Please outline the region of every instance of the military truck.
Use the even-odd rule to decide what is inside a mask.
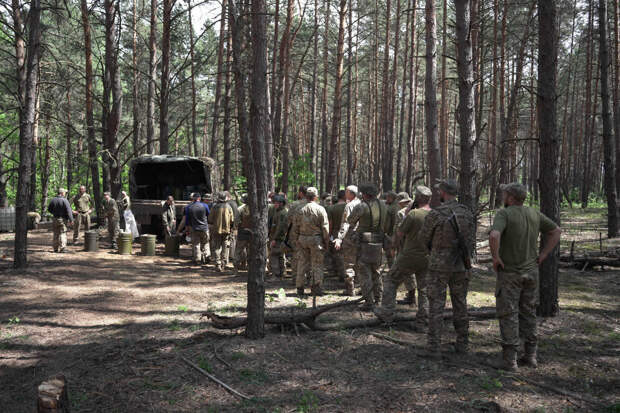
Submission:
[[[163,201],[170,195],[174,197],[176,206],[177,222],[181,221],[184,207],[188,205],[191,193],[211,194],[216,191],[219,180],[218,170],[214,160],[206,157],[197,157],[166,155],[145,155],[132,160],[130,164],[129,182],[130,186],[131,209],[139,226],[140,233],[162,234],[163,227],[161,217]]]

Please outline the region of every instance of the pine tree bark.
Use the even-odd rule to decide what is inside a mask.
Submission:
[[[541,212],[558,224],[560,223],[559,163],[559,154],[560,146],[558,138],[556,111],[557,94],[556,88],[558,45],[558,35],[555,0],[538,0],[538,19],[539,27],[537,104],[539,117],[538,129],[541,159],[541,165],[545,165],[540,174]],[[559,247],[557,247],[540,266],[540,302],[537,315],[545,317],[556,316],[559,310],[558,299],[558,261]]]
[[[325,191],[333,194],[337,184],[336,179],[338,163],[338,158],[340,135],[340,127],[342,111],[342,83],[343,71],[344,49],[344,41],[345,19],[347,15],[347,0],[340,0],[339,5],[339,25],[337,45],[336,70],[334,93],[333,113],[332,122],[328,170]]]
[[[402,170],[402,150],[404,135],[405,115],[406,103],[409,69],[409,52],[411,48],[409,42],[409,35],[413,33],[410,28],[411,12],[411,0],[408,0],[406,14],[405,36],[404,47],[405,51],[403,61],[403,68],[401,89],[400,96],[399,134],[397,148],[396,171],[396,191],[400,191],[402,186],[403,171]]]
[[[66,159],[66,182],[67,190],[70,191],[73,183],[73,165],[74,159],[73,148],[72,135],[71,110],[71,96],[70,87],[71,86],[67,85],[66,96],[66,125],[65,123],[66,137],[65,135],[66,141],[65,153]]]
[[[88,156],[91,178],[96,210],[100,211],[102,205],[99,170],[97,151],[97,146],[94,122],[93,97],[93,71],[92,64],[91,33],[87,0],[80,0],[82,24],[84,39],[85,67],[85,102]],[[98,214],[99,225],[103,224],[99,214]]]
[[[382,163],[382,191],[388,191],[392,189],[391,165],[389,159],[393,149],[393,143],[389,133],[390,129],[389,124],[394,121],[390,116],[391,88],[389,64],[390,66],[391,14],[391,0],[387,0],[385,8],[386,17],[385,18],[385,34],[383,54],[382,98],[381,104],[380,125],[379,123],[381,149],[377,153],[377,164]]]
[[[609,56],[607,30],[607,0],[599,0],[598,14],[599,20],[599,44],[600,86],[602,109],[603,139],[604,163],[604,187],[606,196],[608,213],[608,234],[609,238],[615,238],[618,234],[618,213],[615,174],[616,170],[615,165],[615,157],[616,149],[613,135],[612,116],[610,110],[610,102],[608,73],[609,63]]]
[[[143,152],[142,145],[140,141],[140,132],[139,97],[138,98],[139,84],[138,57],[137,42],[137,0],[133,0],[132,3],[132,132],[133,152],[137,155]]]
[[[224,163],[223,167],[224,171],[223,178],[223,183],[224,189],[229,190],[232,186],[231,157],[231,110],[230,106],[231,96],[231,65],[232,53],[231,48],[232,39],[229,32],[227,34],[226,67],[225,84],[223,108],[224,112],[223,139],[224,159]]]
[[[187,0],[188,6],[188,18],[190,42],[189,46],[190,48],[190,75],[192,99],[191,116],[191,135],[194,154],[195,156],[199,156],[200,152],[199,151],[197,135],[197,113],[196,108],[197,104],[196,77],[195,71],[194,31],[192,17],[192,7],[191,0]],[[227,80],[231,80],[229,76]],[[226,86],[229,86],[228,82]]]
[[[614,24],[613,43],[613,49],[615,58],[613,60],[614,73],[613,82],[613,101],[614,123],[615,144],[616,148],[615,166],[616,192],[617,196],[620,196],[620,21],[619,23],[620,8],[618,0],[613,0],[613,12],[614,16],[613,20]]]
[[[448,13],[447,0],[443,0],[442,27],[442,43],[441,66],[441,85],[440,89],[441,95],[439,115],[439,140],[441,159],[441,176],[446,177],[448,165],[448,122],[447,81],[446,77],[447,69],[447,15]]]
[[[416,25],[417,9],[417,0],[413,0],[409,11],[412,14],[410,32],[411,30],[411,43],[410,47],[411,51],[409,67],[409,93],[407,133],[407,164],[405,182],[405,190],[409,193],[413,193],[412,181],[415,159],[416,133],[417,97],[418,83],[417,79],[419,66],[417,57],[418,55],[419,43],[417,37]]]
[[[27,215],[30,202],[30,194],[33,142],[34,127],[35,123],[39,65],[41,46],[41,29],[40,25],[41,9],[40,0],[31,0],[28,21],[28,34],[27,51],[25,55],[25,77],[23,93],[23,106],[20,106],[19,149],[20,157],[16,201],[15,239],[14,246],[14,268],[25,268],[27,264]],[[20,68],[18,59],[18,78]]]
[[[325,188],[327,173],[327,149],[328,123],[327,106],[329,69],[329,34],[330,12],[330,0],[325,1],[325,17],[324,34],[323,57],[323,79],[321,105],[321,177],[321,189]]]
[[[593,34],[593,1],[589,1],[588,26],[586,38],[587,43],[586,58],[586,73],[585,108],[584,112],[585,122],[585,129],[582,156],[582,162],[583,170],[581,190],[581,208],[587,208],[590,189],[590,181],[591,179],[589,171],[590,167],[588,161],[592,139],[592,126],[594,123],[592,115],[592,78]]]
[[[459,82],[458,120],[460,135],[460,180],[459,196],[460,202],[468,206],[474,214],[477,210],[475,190],[476,186],[476,173],[477,167],[475,153],[476,131],[475,126],[475,114],[473,58],[471,29],[471,0],[455,0],[456,18],[457,56],[457,67]]]
[[[437,65],[436,60],[436,16],[434,0],[426,0],[425,17],[426,15],[426,59],[425,98],[425,127],[427,142],[428,160],[429,182],[430,186],[434,188],[435,183],[440,177],[441,165],[437,117],[436,76]],[[434,189],[431,201],[431,206],[435,206],[439,205],[439,195],[438,191]]]
[[[222,0],[222,7],[220,28],[218,48],[215,89],[215,98],[213,106],[212,128],[211,135],[210,157],[217,160],[218,133],[221,96],[222,82],[223,68],[224,52],[226,37],[226,22],[227,4],[228,0]]]
[[[160,154],[169,154],[169,122],[168,115],[170,95],[170,53],[171,55],[170,42],[172,18],[171,15],[175,0],[163,0],[162,31],[161,51],[162,55],[161,66],[160,106],[160,121],[159,125],[160,131],[159,141],[160,145]]]
[[[154,144],[155,140],[155,94],[156,80],[157,58],[157,45],[156,41],[157,17],[157,0],[151,0],[150,13],[149,55],[149,76],[148,83],[147,106],[147,143],[146,152],[153,155],[155,152]]]
[[[318,151],[316,127],[316,106],[317,84],[318,78],[317,74],[318,70],[318,35],[315,33],[318,33],[318,0],[314,0],[314,11],[313,11],[315,35],[313,37],[313,55],[312,76],[311,97],[310,120],[310,136],[309,140],[310,154],[310,169],[314,174],[316,179],[318,177],[317,154]]]

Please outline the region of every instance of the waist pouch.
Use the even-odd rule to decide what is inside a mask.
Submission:
[[[359,257],[360,261],[366,264],[371,265],[380,265],[382,260],[383,243],[369,243],[363,242],[360,244]]]

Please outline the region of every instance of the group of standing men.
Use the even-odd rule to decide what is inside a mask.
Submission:
[[[429,348],[433,356],[441,358],[441,341],[446,295],[449,289],[456,335],[455,352],[462,354],[469,352],[469,325],[467,299],[477,228],[474,212],[467,206],[457,201],[458,184],[452,180],[440,180],[435,187],[442,203],[434,208],[430,208],[431,188],[416,186],[414,202],[406,193],[387,193],[384,200],[377,199],[378,191],[375,185],[350,186],[340,192],[334,205],[319,204],[317,188],[300,186],[296,200],[287,210],[285,196],[273,195],[270,213],[270,268],[275,276],[282,277],[284,273],[284,257],[287,252],[292,254],[291,267],[298,295],[303,297],[305,285],[309,284],[314,295],[321,295],[325,263],[330,260],[345,285],[344,295],[355,295],[355,283],[360,284],[363,301],[362,309],[372,311],[385,322],[391,322],[395,317],[397,289],[404,283],[408,292],[404,302],[417,306],[416,320],[413,327],[416,331],[427,331]],[[497,274],[496,301],[502,341],[502,358],[494,364],[510,372],[517,369],[517,351],[522,341],[524,345],[520,364],[532,367],[537,366],[536,306],[538,302],[538,266],[554,249],[559,241],[561,230],[555,223],[535,209],[523,205],[528,192],[522,184],[513,183],[501,186],[505,207],[496,214],[489,236],[494,269]],[[384,255],[389,269],[385,276],[381,272]],[[538,238],[543,233],[544,245],[539,251]]]

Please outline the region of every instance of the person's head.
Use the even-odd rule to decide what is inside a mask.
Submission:
[[[126,191],[121,191],[122,196],[125,196],[126,198],[127,195]]]
[[[104,198],[107,202],[109,200],[111,196],[110,192],[104,192]]]
[[[227,197],[225,192],[219,192],[216,197],[216,202],[221,203],[223,203],[227,201]]]
[[[231,195],[229,191],[224,191],[224,193],[226,197],[226,201],[230,200],[232,199]]]
[[[86,191],[86,187],[83,185],[82,184],[79,188],[79,192],[80,194],[84,194]]]
[[[169,195],[166,200],[167,205],[172,205],[174,203],[174,199],[172,195]]]
[[[341,203],[346,202],[346,190],[339,190],[337,196],[337,202]]]
[[[500,185],[500,190],[502,190],[503,196],[503,202],[505,207],[515,205],[519,206],[522,205],[527,197],[527,191],[526,187],[516,182]]]
[[[450,179],[446,179],[444,180],[439,180],[435,187],[435,188],[439,190],[440,198],[441,202],[449,201],[455,199],[458,191],[458,184],[454,180]]]
[[[430,188],[427,187],[422,185],[420,185],[416,187],[415,194],[415,202],[419,208],[421,208],[429,204],[430,200],[432,196],[432,192]]]
[[[299,199],[300,200],[305,198],[307,193],[307,187],[306,187],[302,185],[300,187],[299,185],[297,199]]]
[[[310,187],[306,189],[305,195],[307,200],[311,202],[317,200],[318,198],[318,192],[317,188],[311,187]]]
[[[406,192],[402,192],[397,194],[397,201],[399,205],[400,208],[404,208],[407,207],[412,200]]]
[[[58,188],[57,195],[61,197],[65,197],[67,193],[67,190],[64,188]]]
[[[350,202],[356,198],[357,198],[358,194],[359,191],[357,186],[353,185],[348,185],[345,190],[345,194],[346,200]]]
[[[331,204],[331,197],[329,193],[326,192],[321,195],[321,200],[323,203],[328,205]]]
[[[389,191],[385,194],[385,198],[386,204],[390,205],[396,200],[397,196],[397,194],[393,191]]]
[[[278,209],[282,208],[286,203],[285,197],[279,194],[275,194],[277,195],[274,195],[273,200],[274,206]]]
[[[241,201],[243,204],[247,204],[248,202],[248,196],[249,195],[246,194],[242,195],[241,200]]]
[[[376,197],[378,193],[378,189],[374,184],[370,183],[367,183],[360,186],[359,190],[365,200],[369,200],[375,198],[377,198]]]
[[[196,193],[192,193],[192,201],[195,202],[200,202],[201,200],[201,194],[198,192],[194,192]]]

